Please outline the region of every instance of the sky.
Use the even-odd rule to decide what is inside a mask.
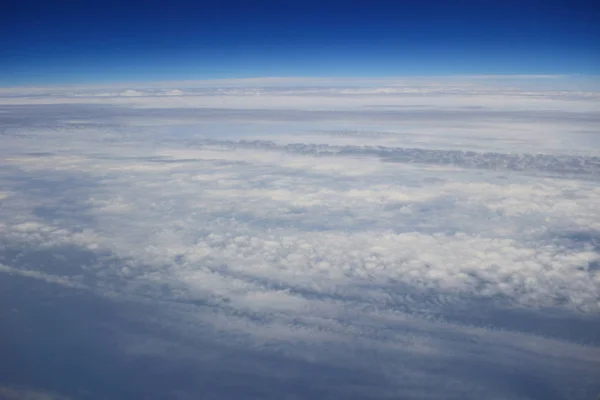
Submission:
[[[196,2],[16,1],[0,8],[0,397],[12,399],[92,400],[113,399],[346,399],[589,400],[600,396],[600,87],[597,46],[600,29],[598,9],[589,1],[554,1],[286,2],[213,0]]]
[[[139,81],[238,78],[262,76],[393,76],[479,74],[596,74],[600,72],[597,39],[600,35],[600,13],[593,1],[346,1],[259,1],[211,0],[198,2],[34,1],[4,1],[1,15],[0,82],[1,86]]]

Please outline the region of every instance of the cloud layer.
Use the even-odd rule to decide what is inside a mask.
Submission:
[[[1,96],[0,203],[0,273],[21,285],[50,285],[60,291],[115,302],[125,315],[120,321],[103,320],[118,339],[119,354],[132,358],[159,357],[171,368],[187,365],[193,370],[205,370],[211,358],[215,376],[240,383],[240,393],[209,384],[214,397],[232,397],[264,388],[263,399],[295,391],[297,398],[380,397],[438,398],[449,394],[457,398],[589,398],[600,390],[600,353],[598,336],[600,309],[600,142],[598,138],[600,94],[593,92],[488,87],[475,78],[468,82],[403,83],[353,86],[193,88],[175,85],[164,88],[109,88],[5,90]],[[291,377],[312,383],[313,393],[290,387]],[[196,395],[198,388],[186,380],[177,398]],[[28,298],[15,294],[4,300],[18,305]],[[66,310],[74,309],[70,302],[60,299]],[[330,378],[316,378],[320,369]],[[130,330],[131,323],[145,328]]]

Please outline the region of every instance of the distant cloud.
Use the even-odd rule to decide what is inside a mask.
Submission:
[[[136,97],[144,95],[144,93],[142,92],[130,89],[129,89],[120,93],[121,96],[134,96]]]

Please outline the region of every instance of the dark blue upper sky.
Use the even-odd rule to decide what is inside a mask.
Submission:
[[[44,1],[11,0],[0,7],[0,86],[52,83],[85,83],[265,76],[374,76],[484,74],[598,74],[600,70],[600,8],[591,1],[515,1],[511,0],[447,1],[343,1],[244,1],[234,0],[117,2],[113,1]]]

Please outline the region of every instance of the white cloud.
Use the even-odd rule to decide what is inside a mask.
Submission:
[[[77,289],[88,289],[87,286],[77,282],[72,281],[71,279],[62,277],[33,270],[28,270],[13,268],[0,264],[0,273],[4,273],[13,274],[25,277],[41,280],[50,283]]]
[[[345,88],[227,88],[219,91],[175,85],[166,88],[72,89],[83,97],[5,93],[2,100],[16,120],[4,126],[6,143],[0,150],[0,272],[95,292],[111,298],[150,304],[165,318],[155,323],[191,334],[208,329],[242,337],[256,345],[320,363],[328,356],[369,367],[376,361],[346,355],[348,347],[409,357],[416,369],[410,371],[387,357],[377,363],[382,369],[418,383],[432,378],[424,364],[462,360],[476,365],[493,361],[499,369],[525,365],[542,368],[554,379],[572,380],[571,370],[589,378],[598,364],[598,341],[584,345],[600,314],[600,214],[598,210],[600,142],[591,135],[598,127],[598,95],[489,88],[480,79],[453,85],[448,82],[386,85]],[[30,261],[40,249],[69,261],[65,246],[84,249],[89,261],[58,274],[45,260],[37,266]],[[569,323],[586,329],[566,332]],[[272,81],[282,86],[296,81]]]
[[[128,89],[120,93],[121,96],[125,96],[127,97],[132,96],[137,97],[142,96],[145,94],[142,92],[130,89]]]

